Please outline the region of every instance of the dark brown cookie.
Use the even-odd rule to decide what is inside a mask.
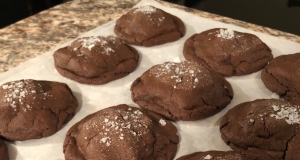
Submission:
[[[30,80],[19,80],[6,83],[0,86],[0,135],[12,141],[20,141],[32,139],[36,139],[49,136],[55,133],[74,116],[76,109],[78,105],[77,100],[73,95],[71,90],[66,84],[57,82],[47,81],[38,81],[28,79]]]
[[[266,66],[269,61],[273,58],[271,51],[271,49],[256,36],[252,34],[238,32],[229,29],[225,29],[215,28],[194,35],[187,39],[184,45],[183,54],[186,60],[196,62],[219,73],[224,76],[236,76],[249,74],[260,70]]]
[[[0,160],[9,160],[8,149],[5,143],[0,139]]]
[[[233,97],[233,91],[230,84],[220,75],[213,71],[207,69],[193,62],[184,61],[180,63],[167,62],[163,64],[156,65],[149,69],[133,82],[131,87],[132,95],[132,100],[141,107],[152,111],[162,115],[171,120],[196,120],[210,116],[218,112],[228,105]]]
[[[124,43],[118,38],[112,36],[104,37],[99,36],[97,37],[88,37],[80,38],[76,40],[69,46],[59,49],[55,52],[53,56],[55,61],[55,66],[57,70],[61,75],[76,81],[80,83],[91,84],[103,84],[123,77],[134,71],[138,64],[139,55],[137,51],[132,47]]]
[[[154,160],[170,160],[174,158],[177,151],[177,145],[179,141],[179,137],[176,135],[177,129],[173,124],[165,120],[160,116],[152,112],[129,106],[125,104],[121,105],[110,107],[89,115],[71,127],[67,133],[64,143],[63,148],[66,160],[83,160],[87,159],[100,160]]]
[[[282,55],[277,57],[270,61],[270,62],[262,72],[261,75],[262,80],[266,87],[273,92],[277,94],[281,97],[288,101],[295,102],[300,104],[300,74],[299,70],[300,66],[300,53],[296,53],[294,54],[286,55]]]
[[[183,23],[179,18],[153,6],[140,6],[142,7],[135,8],[131,10],[127,13],[119,18],[116,23],[114,30],[115,34],[120,38],[126,42],[132,44],[150,47],[151,46],[163,44],[169,42],[175,41],[184,36],[185,32],[185,27]]]
[[[176,160],[246,160],[247,158],[242,156],[242,155],[236,152],[232,151],[208,151],[204,152],[197,152],[187,155],[181,157]]]
[[[299,130],[300,122],[300,106],[294,105],[286,101],[274,99],[262,99],[248,102],[237,105],[226,113],[221,121],[220,128],[222,139],[235,151],[256,160],[296,160],[300,159],[299,145],[300,141],[300,128]]]

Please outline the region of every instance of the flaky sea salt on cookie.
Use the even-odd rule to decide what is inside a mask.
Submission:
[[[132,100],[141,107],[155,112],[162,115],[171,120],[196,120],[210,116],[218,112],[228,105],[233,97],[233,92],[230,84],[219,74],[193,62],[184,61],[179,63],[167,62],[163,64],[159,64],[154,66],[145,72],[138,78],[133,83],[131,87],[132,96]]]
[[[250,160],[238,153],[233,151],[206,151],[204,152],[197,152],[187,155],[181,157],[176,160]]]
[[[183,23],[179,18],[164,11],[158,8],[152,7],[154,6],[142,6],[134,8],[124,15],[119,18],[116,23],[114,30],[115,34],[121,39],[130,44],[145,46],[149,47],[151,46],[163,44],[169,42],[175,41],[184,36],[185,32],[185,27]]]
[[[274,99],[259,99],[253,101],[242,103],[229,110],[224,116],[220,124],[220,130],[222,138],[233,150],[252,159],[273,160],[293,160],[300,159],[299,149],[300,137],[300,105],[294,105],[286,101]]]
[[[160,116],[152,112],[129,106],[125,104],[121,105],[110,107],[89,115],[81,120],[69,129],[65,139],[63,148],[66,160],[80,160],[84,159],[103,160],[172,160],[175,156],[179,139],[176,134],[177,130],[175,126],[170,122],[164,119]]]
[[[40,81],[28,79],[26,80],[19,80],[6,83],[0,86],[0,135],[9,140],[16,141],[20,141],[32,139],[36,139],[49,136],[55,133],[74,116],[78,104],[76,99],[71,90],[66,84],[52,81]]]
[[[53,55],[55,63],[55,67],[59,73],[63,76],[71,79],[80,83],[91,84],[95,84],[95,85],[108,83],[109,82],[123,77],[127,75],[136,69],[138,62],[139,56],[137,51],[132,47],[124,43],[119,38],[112,36],[105,37],[99,36],[95,37],[93,36],[91,37],[86,37],[80,38],[74,41],[71,45],[57,50]]]
[[[226,28],[215,28],[199,33],[195,34],[185,41],[184,45],[183,54],[186,60],[195,62],[213,70],[219,73],[224,76],[237,76],[249,74],[260,70],[266,66],[267,64],[273,57],[272,53],[270,48],[256,36],[252,34],[239,32]]]

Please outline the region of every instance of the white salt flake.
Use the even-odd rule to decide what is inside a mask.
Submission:
[[[250,119],[250,122],[253,123],[255,121],[252,119]]]
[[[208,156],[207,154],[204,158],[204,160],[209,160],[213,158],[212,156],[208,154]]]
[[[166,121],[162,119],[160,119],[159,122],[162,126],[165,126],[166,125]]]
[[[3,85],[2,87],[3,89],[7,89],[8,87],[8,85]]]
[[[276,114],[272,114],[269,116],[274,117],[277,119],[283,119],[289,124],[296,124],[294,123],[300,124],[300,118],[297,108],[293,106],[283,106],[285,105],[280,106],[272,105],[273,110],[278,112],[274,113]]]
[[[219,32],[220,33],[215,36],[220,37],[226,39],[230,39],[234,37],[234,31],[231,29],[220,29]]]

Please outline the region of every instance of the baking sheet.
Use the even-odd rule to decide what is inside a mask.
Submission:
[[[300,52],[300,44],[268,35],[252,31],[248,29],[203,18],[197,16],[178,9],[166,7],[152,0],[143,0],[136,6],[151,5],[162,9],[181,18],[185,24],[186,28],[186,35],[178,41],[148,48],[144,47],[134,46],[138,51],[140,55],[140,62],[138,68],[131,74],[121,79],[113,81],[104,85],[84,85],[65,78],[58,74],[54,67],[54,61],[52,57],[54,51],[59,48],[68,45],[71,41],[46,53],[28,61],[9,71],[0,75],[0,84],[13,80],[26,79],[51,80],[67,83],[73,91],[79,102],[79,107],[74,118],[55,134],[49,137],[40,139],[18,142],[7,142],[9,150],[10,159],[25,160],[39,160],[43,159],[60,160],[64,159],[64,155],[62,150],[62,146],[66,133],[71,126],[87,115],[104,108],[124,103],[133,106],[138,106],[131,100],[130,93],[130,84],[145,71],[154,65],[169,61],[178,62],[184,60],[182,53],[183,45],[186,39],[195,33],[218,27],[230,28],[238,31],[251,33],[256,35],[272,49],[274,57],[283,54],[290,54]],[[221,150],[225,151],[231,149],[220,139],[219,127],[219,123],[222,117],[229,109],[238,104],[243,102],[261,98],[271,98],[275,95],[265,88],[260,78],[260,71],[249,75],[226,78],[232,85],[234,92],[234,97],[231,103],[221,112],[211,117],[201,120],[189,122],[180,121],[175,124],[178,130],[178,134],[180,137],[180,143],[178,147],[177,158],[183,155],[198,151],[217,150]],[[80,36],[100,36],[114,35],[113,30],[116,21],[111,21]]]

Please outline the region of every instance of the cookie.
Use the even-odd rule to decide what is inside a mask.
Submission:
[[[8,82],[0,86],[0,136],[12,141],[22,141],[32,139],[36,139],[49,136],[55,133],[74,116],[76,109],[78,105],[77,100],[70,89],[66,84],[57,82],[47,81],[40,81],[28,79],[22,80]]]
[[[63,150],[66,160],[80,160],[85,159],[104,160],[154,160],[158,159],[165,160],[170,160],[174,158],[176,153],[179,140],[179,138],[176,134],[177,130],[173,124],[154,113],[148,111],[122,104],[120,105],[107,108],[87,116],[71,127],[67,133],[63,146]]]
[[[181,157],[176,160],[246,160],[247,158],[242,156],[242,155],[236,152],[232,151],[208,151],[204,152],[197,152],[187,155]]]
[[[261,99],[243,103],[236,106],[227,112],[224,116],[220,124],[220,128],[221,136],[225,143],[229,145],[233,150],[253,159],[262,160],[295,160],[300,159],[299,145],[300,141],[300,106],[294,105],[286,101],[274,99]]]
[[[80,38],[76,40],[70,45],[66,47],[58,49],[53,55],[55,63],[55,67],[59,73],[63,76],[78,82],[86,84],[92,84],[96,85],[108,83],[109,82],[123,77],[134,71],[138,64],[139,56],[137,50],[130,46],[124,43],[118,38],[111,36],[105,37],[100,36],[96,37],[88,37]]]
[[[121,39],[125,41],[126,43],[148,47],[163,44],[169,42],[175,41],[179,39],[184,36],[185,32],[185,27],[183,22],[179,18],[164,11],[158,8],[151,6],[140,6],[142,7],[135,8],[129,11],[129,12],[117,19],[114,29],[115,34]]]
[[[288,101],[295,102],[299,104],[300,100],[300,74],[299,70],[300,66],[300,53],[294,53],[296,54],[282,55],[277,57],[270,61],[271,62],[267,65],[265,69],[263,69],[261,74],[261,78],[264,84],[270,91],[274,92],[280,96],[281,97]]]
[[[231,101],[233,97],[233,91],[231,85],[219,74],[193,62],[184,61],[179,63],[167,62],[163,64],[159,64],[152,67],[135,80],[131,86],[131,96],[133,101],[141,107],[152,111],[162,115],[171,120],[196,120],[210,116],[218,112],[227,106]]]
[[[0,139],[0,160],[9,160],[8,149],[5,143]]]
[[[215,28],[199,33],[195,34],[185,41],[184,45],[183,54],[186,60],[196,62],[219,73],[224,76],[239,76],[249,74],[260,70],[264,68],[267,64],[273,57],[272,53],[270,48],[256,36],[252,34],[234,31],[230,29]]]

